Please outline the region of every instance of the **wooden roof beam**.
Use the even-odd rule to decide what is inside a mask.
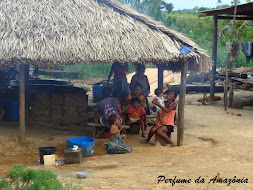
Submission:
[[[210,10],[201,12],[202,13],[198,16],[201,17],[211,16],[218,15],[231,14],[231,16],[234,12],[234,6],[232,7],[221,9]],[[246,15],[252,15],[250,14],[249,13],[253,12],[253,3],[248,3],[246,4],[238,5],[237,8],[237,15],[243,14],[244,16],[244,12],[245,12],[249,11],[250,12]]]
[[[236,20],[253,20],[253,16],[249,17],[236,17]],[[218,19],[224,19],[229,20],[233,20],[233,16],[218,16]]]

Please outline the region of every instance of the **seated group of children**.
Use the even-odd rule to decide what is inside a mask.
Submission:
[[[145,137],[145,134],[147,134],[147,126],[146,121],[147,115],[146,117],[146,112],[142,106],[140,104],[140,100],[137,98],[133,98],[131,101],[131,105],[129,108],[127,113],[123,113],[127,115],[126,118],[128,118],[126,123],[130,125],[133,123],[139,124],[142,131],[142,137]],[[122,128],[119,129],[118,125],[117,127],[118,120],[117,116],[113,114],[109,116],[108,121],[110,127],[111,139],[113,139],[114,135],[117,133],[121,134]],[[120,135],[123,140],[124,140],[126,136],[124,132],[122,135]]]
[[[163,138],[169,143],[170,143],[172,147],[176,145],[172,141],[165,133],[170,133],[174,131],[174,118],[176,110],[177,105],[174,101],[176,97],[176,93],[173,91],[167,94],[167,101],[165,105],[163,94],[163,89],[159,88],[155,90],[156,97],[152,102],[154,105],[154,111],[158,114],[154,125],[149,132],[147,139],[140,141],[143,143],[149,142],[150,138],[156,133]],[[140,125],[142,132],[142,138],[147,134],[147,124],[146,126],[147,118],[146,113],[144,109],[141,105],[140,99],[135,97],[131,101],[131,106],[128,108],[129,124],[136,123]],[[116,115],[112,115],[108,118],[109,126],[110,126],[111,140],[115,143],[114,139],[117,137],[122,138],[121,143],[125,144],[124,143],[126,136],[124,132],[122,133],[123,127],[119,128],[117,125],[118,121]],[[128,147],[132,146],[124,145]]]
[[[142,137],[146,137],[147,133],[147,117],[145,109],[141,106],[141,102],[139,98],[135,97],[131,99],[131,105],[128,109],[128,112],[124,114],[127,114],[127,122],[130,126],[133,123],[139,124],[142,132]],[[116,116],[115,115],[111,115],[108,119],[109,127],[110,125],[111,140],[112,140],[114,136],[118,131],[119,135],[123,128],[119,129],[117,125],[116,125],[118,121]],[[156,124],[163,125],[163,113],[160,107],[155,104],[154,103],[154,107],[153,111],[157,113],[157,118],[155,122]],[[163,93],[163,89],[159,88],[155,89],[156,98],[154,98],[158,101],[160,105],[164,107],[165,106],[164,101]],[[121,134],[123,135],[120,135],[123,140],[126,138],[126,134]]]

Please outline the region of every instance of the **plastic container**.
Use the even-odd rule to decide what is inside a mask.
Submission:
[[[13,99],[5,99],[3,102],[3,106],[5,110],[5,113],[3,119],[7,121],[19,121],[19,102],[17,100]]]
[[[248,75],[244,73],[241,73],[240,76],[240,78],[245,79],[247,79]]]
[[[56,147],[39,147],[38,150],[39,150],[40,158],[40,163],[43,164],[44,164],[44,161],[43,156],[46,155],[51,155],[56,153]]]
[[[100,102],[98,101],[102,100],[102,92],[103,86],[101,85],[94,85],[92,86],[93,94],[93,102]]]
[[[74,150],[71,148],[65,148],[64,151],[64,160],[65,164],[74,164],[81,163],[83,160],[83,152],[81,148],[76,149],[78,150]]]
[[[93,155],[95,147],[95,144],[94,139],[90,138],[92,137],[84,136],[78,136],[80,137],[75,137],[67,139],[67,147],[69,148],[73,148],[74,145],[78,145],[78,147],[82,148],[83,153],[83,157],[88,157]]]
[[[44,164],[44,165],[49,166],[56,166],[57,164],[58,157],[54,154],[50,155],[45,155],[43,156]]]
[[[81,171],[76,173],[77,177],[82,179],[87,177],[88,173],[87,171]]]

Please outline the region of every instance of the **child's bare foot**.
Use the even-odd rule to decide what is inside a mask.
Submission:
[[[169,145],[171,145],[171,147],[176,147],[176,146],[173,142]]]
[[[142,144],[150,142],[146,139],[142,140],[138,143],[142,143]]]
[[[145,138],[146,138],[145,134],[142,134],[142,137]]]
[[[146,136],[148,134],[147,130],[145,130],[144,133]]]

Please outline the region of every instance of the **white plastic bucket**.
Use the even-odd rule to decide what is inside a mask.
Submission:
[[[43,157],[44,161],[44,165],[50,166],[54,166],[57,165],[57,159],[58,159],[57,155],[53,154],[51,155],[44,155]]]

